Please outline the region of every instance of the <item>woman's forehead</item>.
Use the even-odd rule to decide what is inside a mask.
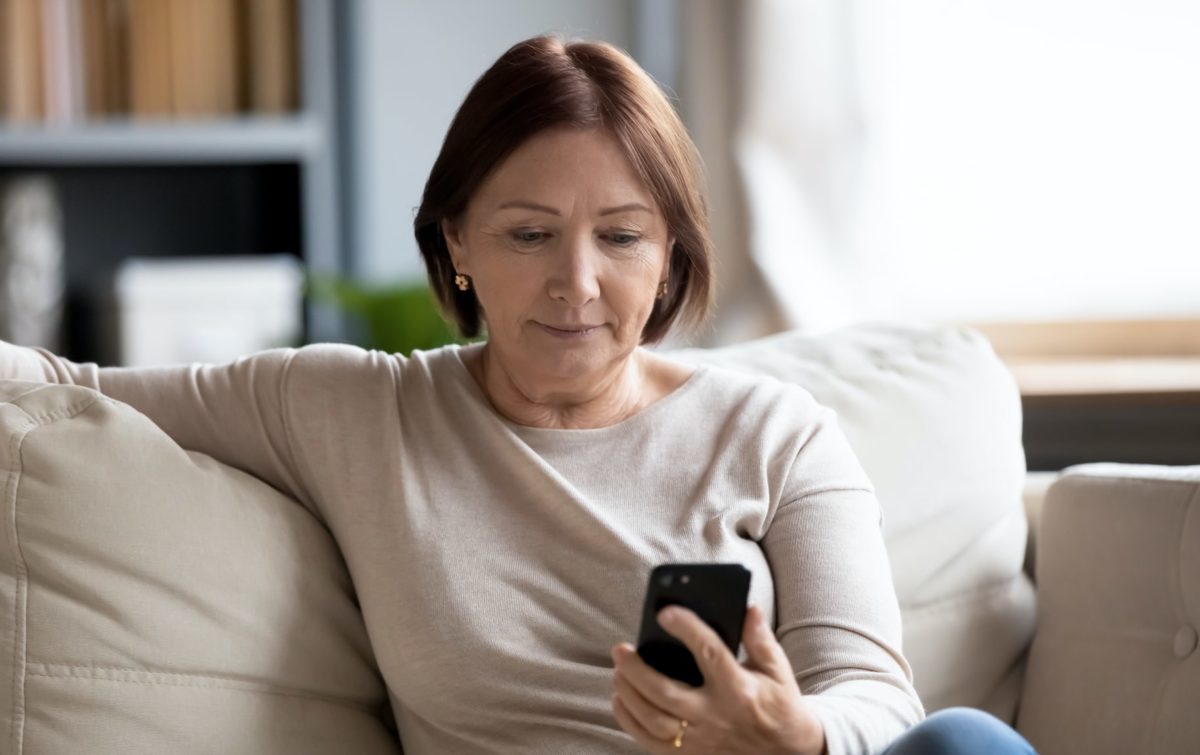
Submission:
[[[591,214],[613,214],[617,212],[659,212],[653,196],[640,179],[614,139],[602,131],[555,130],[531,137],[498,166],[479,188],[474,199],[483,212],[493,213],[505,210],[567,214],[577,208],[587,209]]]

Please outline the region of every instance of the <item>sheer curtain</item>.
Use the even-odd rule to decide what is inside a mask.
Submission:
[[[1200,93],[1200,3],[1184,0],[1034,0],[702,0],[680,4],[680,100],[708,166],[724,280],[713,341],[722,342],[789,327],[821,330],[864,319],[964,321],[1164,317],[1200,319]]]
[[[680,4],[680,54],[679,93],[684,116],[708,167],[714,236],[720,254],[718,313],[710,340],[715,343],[732,342],[789,328],[827,329],[856,320],[852,259],[845,253],[853,227],[862,143],[862,116],[856,79],[852,8],[843,0],[744,0],[697,0]]]

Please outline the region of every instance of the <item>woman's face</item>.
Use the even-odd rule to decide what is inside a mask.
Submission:
[[[667,279],[672,240],[660,211],[611,136],[600,130],[557,129],[545,131],[529,139],[497,167],[473,195],[460,225],[442,224],[456,272],[470,276],[488,327],[489,347],[513,376],[529,381],[583,381],[619,364],[633,353],[653,307],[660,282]]]

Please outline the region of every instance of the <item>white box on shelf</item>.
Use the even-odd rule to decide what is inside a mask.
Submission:
[[[125,367],[198,362],[226,362],[251,353],[274,347],[295,345],[302,331],[303,267],[295,257],[280,254],[255,256],[128,258],[119,266],[114,283],[118,322],[120,361]]]

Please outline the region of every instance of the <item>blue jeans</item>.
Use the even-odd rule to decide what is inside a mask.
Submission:
[[[953,707],[937,711],[899,737],[884,751],[884,755],[1036,755],[1036,751],[1019,733],[998,718],[981,710],[965,707]]]

